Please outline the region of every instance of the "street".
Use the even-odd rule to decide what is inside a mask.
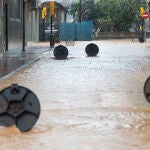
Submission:
[[[107,40],[93,41],[92,42],[98,45],[100,51],[97,57],[86,57],[85,48],[88,43],[91,43],[91,41],[83,41],[75,42],[75,46],[68,46],[69,54],[67,60],[55,60],[52,52],[44,52],[39,60],[0,83],[0,90],[14,83],[27,87],[33,91],[37,96],[41,104],[41,114],[38,121],[31,131],[24,133],[19,132],[17,128],[13,127],[9,128],[0,127],[0,150],[68,150],[150,150],[150,105],[144,97],[143,91],[143,87],[146,80],[150,75],[150,42],[140,43],[136,40],[125,39],[127,40]],[[49,43],[45,43],[45,47],[49,45]]]

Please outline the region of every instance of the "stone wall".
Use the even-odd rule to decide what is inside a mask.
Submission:
[[[94,38],[95,39],[104,39],[111,38],[109,39],[113,38],[111,39],[116,38],[139,38],[141,34],[140,32],[98,32],[100,33],[95,33]],[[148,32],[145,34],[147,38],[150,38],[150,32]]]

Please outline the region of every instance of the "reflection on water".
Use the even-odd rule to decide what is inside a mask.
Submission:
[[[150,131],[150,106],[145,99],[143,93],[143,86],[146,79],[149,75],[150,55],[149,49],[137,43],[113,43],[109,41],[104,41],[103,43],[99,41],[100,51],[99,57],[94,58],[86,57],[83,48],[84,42],[75,44],[77,48],[69,47],[69,52],[71,59],[65,60],[59,60],[51,59],[53,56],[48,53],[43,54],[43,58],[39,61],[13,76],[6,81],[2,82],[0,86],[0,89],[6,87],[12,83],[17,83],[30,89],[36,94],[40,100],[42,111],[39,120],[32,130],[26,133],[21,133],[16,127],[6,128],[0,127],[0,149],[23,150],[29,150],[42,149],[46,150],[50,149],[63,150],[100,150],[123,150],[132,149],[134,150],[149,149],[150,145],[149,139]]]

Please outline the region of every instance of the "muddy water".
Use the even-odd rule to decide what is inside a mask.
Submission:
[[[37,149],[50,150],[125,150],[150,150],[150,106],[145,99],[143,93],[143,88],[145,80],[150,74],[150,49],[148,44],[141,44],[137,42],[125,41],[112,41],[103,41],[97,42],[100,48],[100,55],[94,58],[86,57],[84,49],[88,42],[77,42],[75,47],[68,47],[70,53],[68,60],[54,60],[52,53],[44,53],[40,61],[37,62],[13,76],[5,81],[0,83],[0,90],[12,83],[18,83],[31,89],[34,91],[40,100],[42,110],[41,115],[37,123],[32,130],[26,133],[21,133],[14,127],[7,129],[0,126],[0,150],[21,150],[33,150]]]

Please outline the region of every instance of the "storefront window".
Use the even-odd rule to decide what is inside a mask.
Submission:
[[[9,12],[10,18],[14,18],[14,4],[13,0],[10,0],[9,7],[10,14]]]
[[[16,13],[15,14],[15,18],[21,20],[21,4],[20,0],[15,0],[15,9]]]

